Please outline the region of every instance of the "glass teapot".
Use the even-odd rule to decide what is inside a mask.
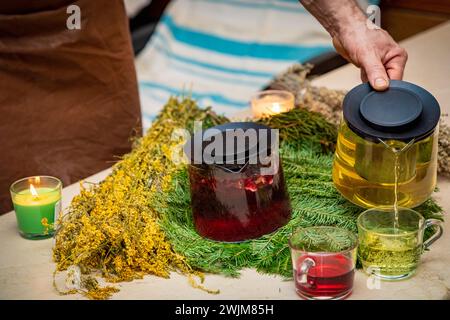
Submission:
[[[193,220],[196,231],[203,237],[217,241],[232,242],[238,242],[259,237],[274,231],[288,222],[291,216],[291,208],[289,199],[277,148],[278,138],[271,128],[264,125],[251,122],[233,122],[197,132],[186,144],[184,149],[189,161],[188,170],[189,174]]]
[[[416,207],[428,199],[435,187],[437,176],[438,126],[440,111],[439,103],[428,91],[416,85],[403,81],[391,80],[389,89],[382,92],[375,91],[366,83],[353,88],[346,96],[343,103],[343,120],[339,128],[337,145],[333,165],[333,182],[341,194],[356,205],[367,208],[379,206],[391,206],[395,204],[404,207]]]

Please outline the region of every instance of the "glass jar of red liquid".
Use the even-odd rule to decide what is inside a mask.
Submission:
[[[195,134],[185,147],[185,151],[190,161],[189,170],[192,209],[195,228],[200,235],[206,238],[218,241],[231,242],[238,242],[256,238],[274,231],[288,222],[291,216],[291,207],[278,154],[278,135],[267,126],[250,122],[236,122],[214,127]]]
[[[299,296],[306,299],[315,300],[332,300],[343,299],[347,297],[351,294],[353,287],[356,259],[357,247],[358,241],[356,236],[347,230],[342,228],[323,226],[317,227],[299,228],[292,235],[289,241],[293,267],[293,273],[296,291]]]

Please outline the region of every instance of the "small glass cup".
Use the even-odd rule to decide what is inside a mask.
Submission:
[[[297,293],[300,297],[311,300],[331,300],[343,299],[347,297],[352,293],[356,260],[356,253],[358,241],[356,236],[349,231],[341,228],[328,226],[315,227],[299,228],[292,235],[289,241],[293,267],[293,274]]]
[[[61,196],[62,182],[57,178],[49,176],[34,176],[21,179],[13,183],[10,188],[11,195],[16,215],[19,232],[24,238],[31,239],[45,239],[53,236],[54,232],[54,224],[58,217],[61,211]]]
[[[253,116],[256,118],[278,114],[283,112],[287,112],[293,109],[295,105],[295,97],[291,92],[282,90],[266,90],[257,93],[251,100],[251,108]]]
[[[429,219],[425,220],[418,212],[408,208],[399,207],[397,215],[392,207],[380,207],[367,210],[360,214],[357,220],[359,239],[359,244],[358,255],[363,267],[364,271],[381,279],[394,281],[407,278],[414,274],[420,261],[420,257],[424,250],[429,248],[431,244],[441,237],[443,230],[441,221],[436,219]],[[437,226],[435,232],[427,241],[423,242],[425,229],[432,226]]]

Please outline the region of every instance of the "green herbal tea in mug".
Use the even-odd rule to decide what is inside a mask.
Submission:
[[[397,229],[391,228],[377,231],[384,233],[380,236],[375,233],[371,234],[364,239],[364,243],[361,243],[359,247],[359,256],[363,264],[365,270],[373,269],[371,273],[379,273],[386,276],[394,276],[413,273],[417,267],[422,251],[422,246],[417,244],[417,237],[413,234],[403,233]]]
[[[365,271],[380,278],[388,280],[398,280],[406,278],[413,275],[419,263],[422,252],[441,236],[442,232],[441,221],[434,219],[425,220],[419,213],[411,209],[403,208],[398,208],[398,212],[396,215],[393,208],[375,208],[363,212],[358,218],[358,226],[359,242],[358,255]],[[424,229],[430,226],[437,226],[438,229],[434,235],[424,243],[423,241]]]

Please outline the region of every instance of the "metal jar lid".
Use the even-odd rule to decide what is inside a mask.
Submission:
[[[397,140],[407,142],[413,139],[418,140],[422,139],[432,134],[439,121],[440,115],[440,108],[436,99],[426,90],[421,87],[405,81],[391,80],[389,88],[385,91],[376,91],[367,83],[359,85],[351,90],[345,97],[343,104],[343,108],[344,118],[350,128],[361,137],[365,139],[378,142],[378,139],[389,140]]]

